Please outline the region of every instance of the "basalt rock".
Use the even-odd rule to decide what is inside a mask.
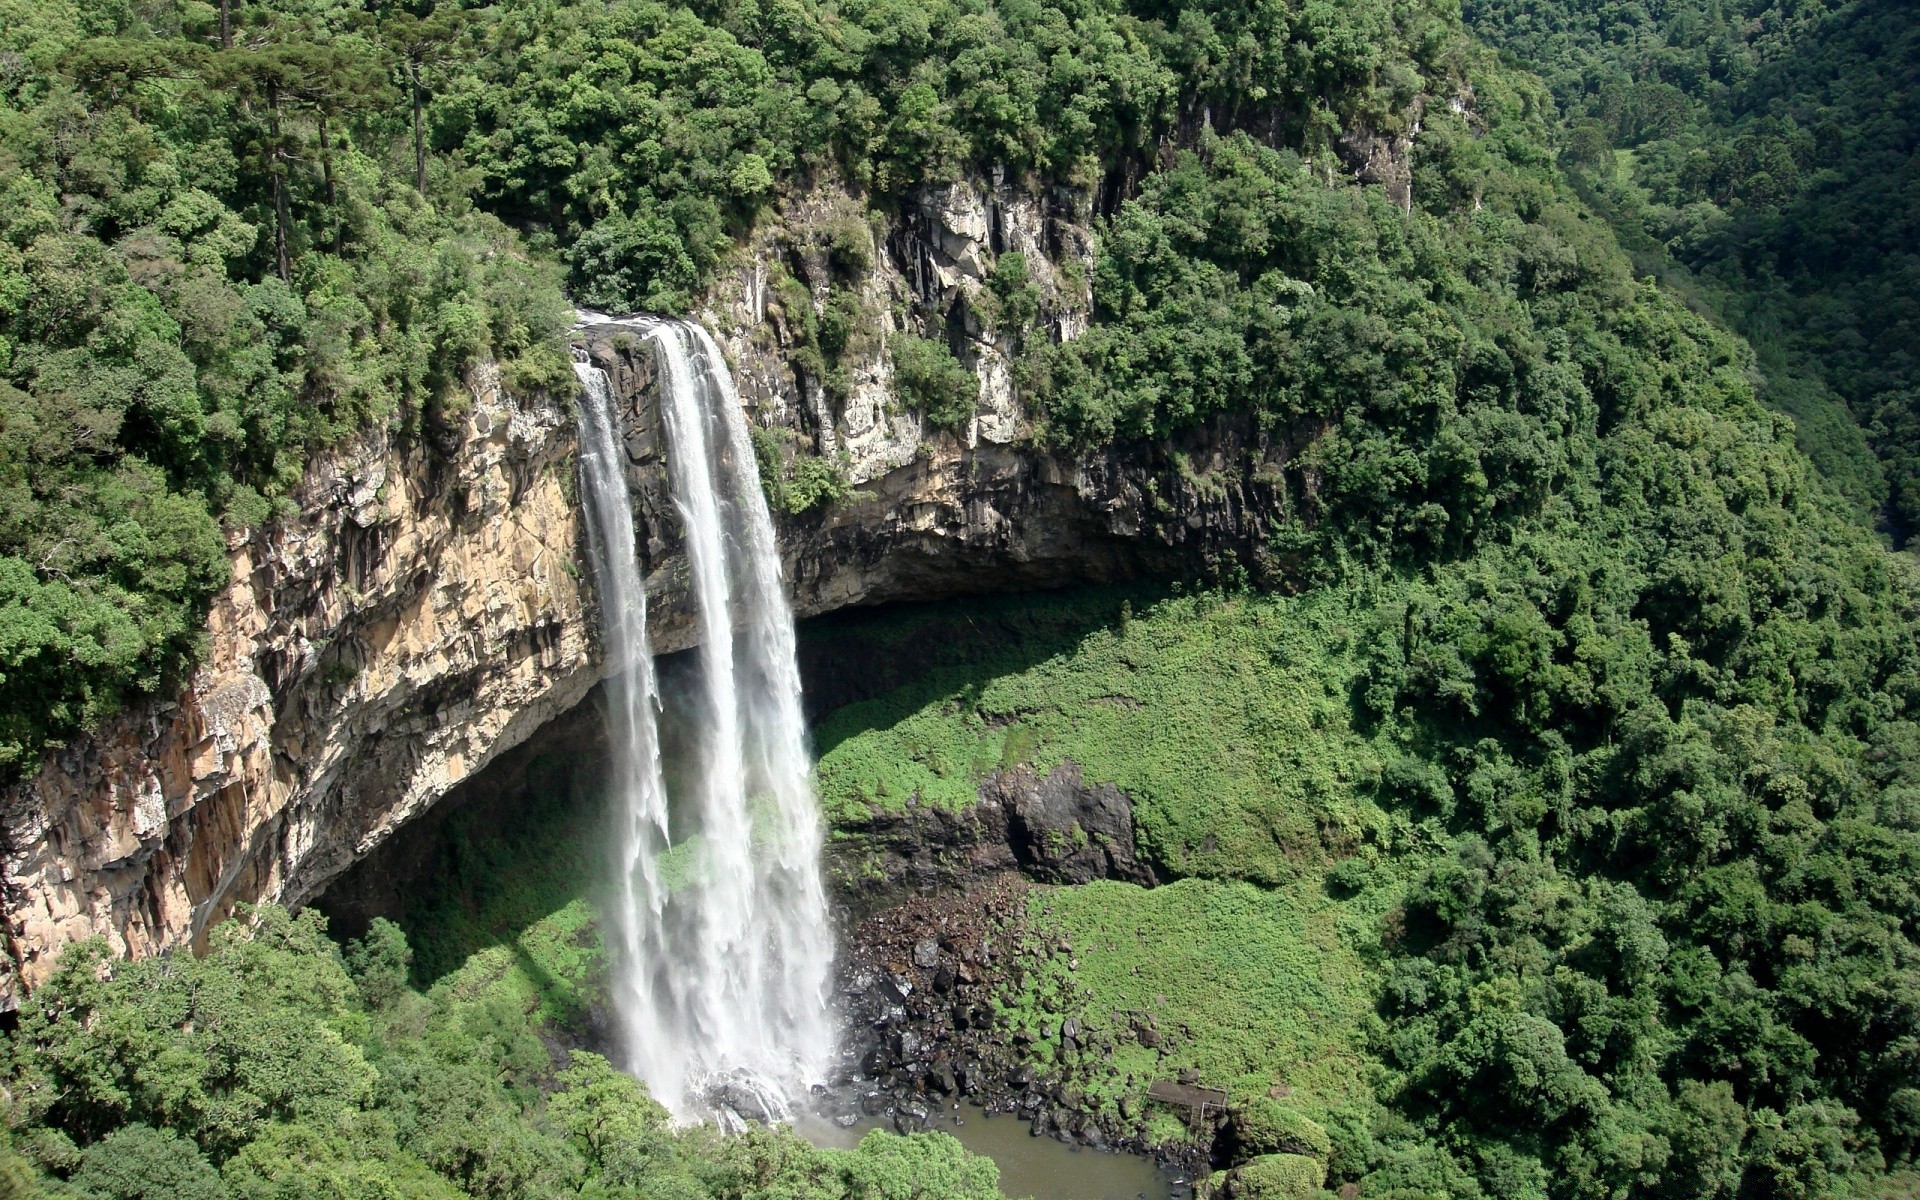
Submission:
[[[1068,758],[1043,778],[1025,765],[991,775],[982,785],[983,802],[998,804],[1007,817],[1009,846],[1025,873],[1043,882],[1084,883],[1100,877],[1149,884],[1156,882],[1152,868],[1136,856],[1131,799],[1111,784],[1089,786],[1083,783],[1079,765]]]
[[[1155,1154],[1191,1167],[1207,1162],[1212,1149],[1212,1131],[1176,1144],[1153,1143],[1142,1102],[1147,1080],[1118,1076],[1111,1064],[1111,1037],[1077,1014],[1038,1030],[1043,1039],[1057,1033],[1110,1047],[1105,1053],[1049,1064],[1035,1060],[1035,1038],[1014,1015],[1022,988],[1014,964],[1024,958],[1046,960],[1070,953],[1051,946],[1027,920],[1028,878],[1012,871],[974,883],[971,887],[909,898],[858,921],[846,945],[842,987],[847,1075],[841,1086],[864,1096],[870,1115],[889,1113],[912,1126],[918,1105],[946,1106],[961,1094],[991,1113],[1018,1114],[1037,1136]],[[960,962],[978,967],[969,983],[955,982],[953,998],[931,996],[931,976]],[[935,966],[920,966],[913,950],[932,941],[941,949]],[[904,985],[900,1004],[878,984],[887,978]],[[1117,1106],[1103,1105],[1093,1097],[1118,1091],[1123,1101]],[[962,1010],[981,1015],[961,1022],[954,1014]]]
[[[1087,785],[1078,764],[1069,757],[1043,777],[1026,765],[991,773],[980,784],[977,803],[959,811],[916,805],[898,810],[876,810],[864,821],[842,823],[842,835],[829,850],[833,876],[847,902],[862,911],[894,901],[904,894],[965,887],[973,881],[1013,869],[1044,883],[1081,883],[1103,877],[1150,885],[1158,882],[1154,867],[1136,852],[1130,797],[1112,784]]]

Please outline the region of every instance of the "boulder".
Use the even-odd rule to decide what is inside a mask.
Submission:
[[[1311,1200],[1319,1194],[1326,1175],[1325,1166],[1316,1159],[1296,1154],[1273,1154],[1262,1156],[1229,1171],[1213,1193],[1228,1200]]]
[[[1324,1162],[1331,1156],[1330,1138],[1325,1128],[1287,1103],[1268,1097],[1260,1097],[1244,1103],[1233,1112],[1230,1128],[1235,1157],[1248,1159],[1273,1154],[1288,1154],[1309,1156]]]

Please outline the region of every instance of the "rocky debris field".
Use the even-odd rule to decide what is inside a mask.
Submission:
[[[1149,1080],[1117,1079],[1110,1062],[1116,1036],[1162,1048],[1181,1035],[1145,1015],[1120,1032],[1094,1028],[1077,1012],[1085,998],[1070,983],[1076,963],[1071,945],[1030,924],[1026,914],[1030,881],[1009,870],[962,890],[920,896],[865,918],[855,927],[842,968],[846,1067],[843,1083],[825,1097],[826,1115],[848,1126],[864,1117],[885,1119],[901,1132],[916,1132],[966,1103],[1029,1120],[1032,1134],[1102,1148],[1152,1154],[1185,1167],[1204,1168],[1217,1131],[1211,1122],[1184,1142],[1149,1144],[1143,1099]],[[1024,1004],[1041,1012],[1040,1037],[1013,1015]]]

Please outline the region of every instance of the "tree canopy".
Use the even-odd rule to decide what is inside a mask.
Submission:
[[[640,1083],[591,1051],[563,1049],[585,1022],[571,988],[597,986],[591,963],[574,952],[586,911],[577,905],[520,934],[516,945],[483,950],[422,994],[391,970],[407,953],[403,934],[383,919],[342,954],[317,911],[252,910],[212,931],[210,951],[115,964],[99,942],[76,945],[26,1005],[9,1044],[10,1146],[0,1147],[0,1169],[21,1195],[103,1200],[277,1200],[289,1196],[525,1199],[584,1196],[613,1200],[998,1200],[997,1169],[946,1135],[869,1134],[851,1151],[816,1150],[785,1128],[724,1137],[709,1126],[677,1131]]]

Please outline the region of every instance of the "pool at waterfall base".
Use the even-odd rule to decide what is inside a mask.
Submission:
[[[970,1151],[993,1160],[1000,1170],[1000,1191],[1016,1200],[1180,1200],[1193,1194],[1188,1174],[1165,1167],[1142,1155],[1089,1148],[1031,1134],[1029,1122],[1011,1114],[989,1115],[977,1105],[949,1102],[935,1108],[923,1128],[953,1135]],[[795,1122],[796,1130],[820,1147],[852,1148],[871,1130],[897,1128],[887,1116],[856,1116],[846,1125],[827,1117],[808,1113]]]

